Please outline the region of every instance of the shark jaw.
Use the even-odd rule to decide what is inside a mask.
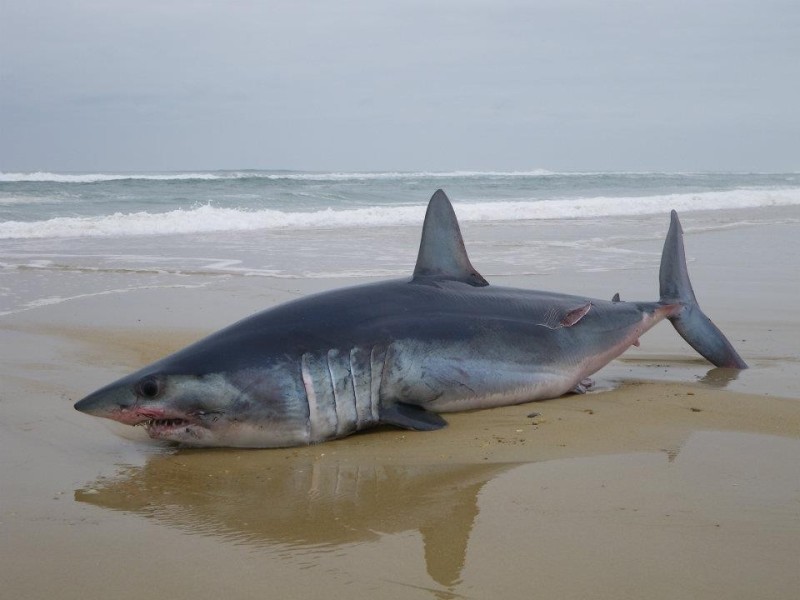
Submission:
[[[118,418],[110,417],[119,422],[136,427],[141,427],[151,439],[181,443],[195,444],[213,435],[209,428],[199,419],[200,415],[193,415],[186,413],[180,413],[148,407],[126,411],[119,411],[129,413],[123,416],[121,413]]]

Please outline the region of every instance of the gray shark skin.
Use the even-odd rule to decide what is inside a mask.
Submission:
[[[151,438],[192,446],[283,447],[323,442],[382,424],[417,430],[435,430],[447,424],[438,413],[494,407],[557,397],[570,392],[583,392],[590,383],[587,378],[638,341],[640,336],[660,321],[668,318],[690,345],[715,366],[742,369],[748,366],[697,304],[686,269],[681,226],[674,210],[662,257],[659,302],[607,301],[572,295],[491,286],[470,264],[452,205],[442,190],[436,191],[428,205],[414,277],[341,289],[302,298],[253,315],[87,396],[74,406],[78,411],[145,428]]]

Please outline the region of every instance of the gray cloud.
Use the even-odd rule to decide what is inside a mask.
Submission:
[[[610,1],[385,2],[381,0],[340,2],[130,1],[44,1],[3,5],[0,25],[0,170],[115,170],[223,168],[370,169],[569,169],[800,170],[800,5],[791,1]]]

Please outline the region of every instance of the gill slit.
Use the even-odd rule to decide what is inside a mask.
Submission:
[[[328,373],[331,390],[331,396],[333,400],[333,413],[335,420],[335,430],[337,434],[340,432],[340,410],[339,405],[340,399],[337,390],[336,382],[331,363],[331,354],[335,352],[338,356],[338,352],[334,350],[329,350],[325,355],[325,361]]]
[[[307,402],[308,410],[308,418],[306,428],[306,436],[309,441],[313,440],[314,426],[317,421],[319,416],[316,394],[314,389],[312,376],[309,365],[309,355],[305,352],[301,357],[301,374]]]

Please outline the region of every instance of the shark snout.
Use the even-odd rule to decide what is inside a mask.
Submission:
[[[89,395],[75,403],[74,408],[79,411],[91,415],[111,419],[125,423],[129,421],[134,422],[138,419],[135,412],[136,396],[126,387],[116,386],[112,388],[104,388]]]

